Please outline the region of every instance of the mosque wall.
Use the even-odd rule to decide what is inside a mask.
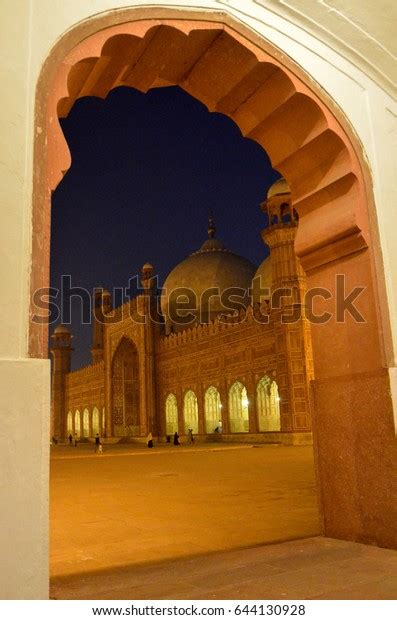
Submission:
[[[272,324],[264,324],[259,321],[263,316],[255,315],[251,306],[243,315],[229,322],[215,321],[207,325],[199,325],[187,330],[159,338],[157,342],[156,356],[157,409],[160,434],[166,435],[166,404],[169,394],[175,395],[179,421],[178,426],[180,434],[185,434],[186,425],[183,419],[184,399],[187,392],[192,391],[197,396],[198,419],[198,427],[196,431],[200,434],[212,433],[218,425],[219,419],[215,421],[212,429],[205,426],[205,394],[209,387],[215,387],[220,396],[222,426],[224,433],[232,432],[229,422],[229,393],[232,386],[237,382],[245,388],[248,410],[248,422],[246,432],[259,433],[256,405],[256,388],[259,380],[265,376],[277,382],[277,355],[274,328]]]
[[[105,373],[104,362],[102,361],[67,374],[65,377],[66,404],[65,418],[67,421],[67,435],[76,433],[81,437],[91,437],[96,434],[94,430],[97,432],[102,431],[102,419],[105,403]],[[83,422],[87,419],[83,414],[88,411],[88,426]],[[80,418],[80,424],[76,427],[76,413]],[[94,412],[100,419],[98,424],[95,419]]]

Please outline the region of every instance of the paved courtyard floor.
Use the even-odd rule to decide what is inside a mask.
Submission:
[[[396,553],[341,541],[330,541],[320,537],[312,449],[308,447],[230,445],[162,446],[149,450],[144,446],[106,446],[103,456],[94,455],[92,445],[81,444],[76,448],[57,446],[52,449],[51,470],[51,596],[55,598],[97,599],[210,598],[309,598],[313,597],[344,598],[332,594],[352,587],[366,585],[364,598],[386,598],[395,585],[391,571],[396,569]]]

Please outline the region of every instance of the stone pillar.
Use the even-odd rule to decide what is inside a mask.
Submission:
[[[70,372],[71,364],[71,357],[73,350],[71,346],[71,335],[67,327],[60,324],[54,331],[52,336],[53,344],[51,348],[51,352],[53,357],[52,378],[52,385],[51,390],[52,394],[51,403],[52,408],[51,435],[61,440],[66,440],[67,432],[66,392],[65,385],[65,377]]]
[[[226,377],[221,377],[219,384],[219,391],[221,400],[222,408],[222,433],[229,433],[229,422],[228,399],[228,385]]]
[[[183,395],[184,397],[183,389],[180,385],[175,393],[177,399],[178,415],[178,433],[179,435],[183,435],[185,434],[185,430],[183,410]]]
[[[197,387],[197,391],[196,396],[197,394],[198,408],[198,435],[202,435],[206,433],[205,424],[205,412],[204,391],[201,382]]]
[[[154,310],[154,291],[155,280],[153,276],[153,268],[151,264],[147,263],[142,267],[141,280],[145,293],[138,298],[138,313],[145,318],[144,327],[144,400],[145,406],[144,410],[146,418],[146,432],[152,432],[154,436],[159,434],[159,430],[157,426],[156,405],[156,395],[155,386],[156,382],[155,371],[155,354],[154,350],[155,328],[155,323],[152,319],[152,314]]]
[[[252,375],[247,378],[246,382],[247,396],[249,404],[248,406],[249,416],[249,433],[255,434],[258,433],[258,421],[257,417],[256,396],[256,392],[254,383]]]

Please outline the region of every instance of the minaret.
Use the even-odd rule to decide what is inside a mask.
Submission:
[[[269,190],[266,200],[262,203],[261,207],[268,217],[268,227],[262,231],[263,240],[270,248],[272,283],[271,321],[275,329],[277,361],[277,378],[281,400],[281,431],[292,432],[308,432],[311,428],[309,389],[309,382],[313,377],[312,351],[309,324],[305,316],[304,300],[306,289],[306,277],[299,260],[295,253],[294,245],[298,224],[298,215],[291,202],[290,188],[284,179],[280,179]],[[286,296],[286,291],[280,289],[286,289],[291,293]]]
[[[51,403],[52,420],[51,421],[51,435],[61,440],[65,440],[67,434],[65,377],[70,372],[71,366],[71,357],[73,350],[71,343],[72,336],[68,328],[62,324],[56,327],[52,336],[53,343],[50,350],[52,354],[53,360],[52,370]]]
[[[112,308],[111,295],[106,289],[97,288],[94,293],[93,318],[93,338],[91,350],[92,359],[92,363],[96,363],[104,359],[104,317],[111,312]]]
[[[149,432],[156,434],[158,433],[158,425],[156,417],[155,365],[155,342],[156,326],[154,313],[155,309],[156,278],[153,277],[154,269],[150,263],[145,263],[142,268],[141,275],[141,283],[144,290],[144,293],[138,297],[138,308],[140,316],[144,316],[144,356],[143,365],[145,385],[144,406],[141,410],[145,412],[145,419],[144,424],[141,424],[141,429],[145,434]]]

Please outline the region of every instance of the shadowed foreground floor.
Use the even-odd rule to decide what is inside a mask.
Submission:
[[[241,550],[219,553],[191,559],[181,559],[150,566],[132,566],[94,573],[52,579],[51,597],[61,599],[149,600],[168,599],[295,599],[395,599],[397,595],[397,552],[348,542],[318,537]]]
[[[104,456],[94,456],[92,445],[82,444],[75,448],[57,446],[52,450],[51,477],[51,597],[61,599],[213,599],[396,598],[397,552],[320,537],[312,451],[310,447],[257,446],[239,445],[157,446],[152,451],[143,446],[122,445],[106,446]]]

